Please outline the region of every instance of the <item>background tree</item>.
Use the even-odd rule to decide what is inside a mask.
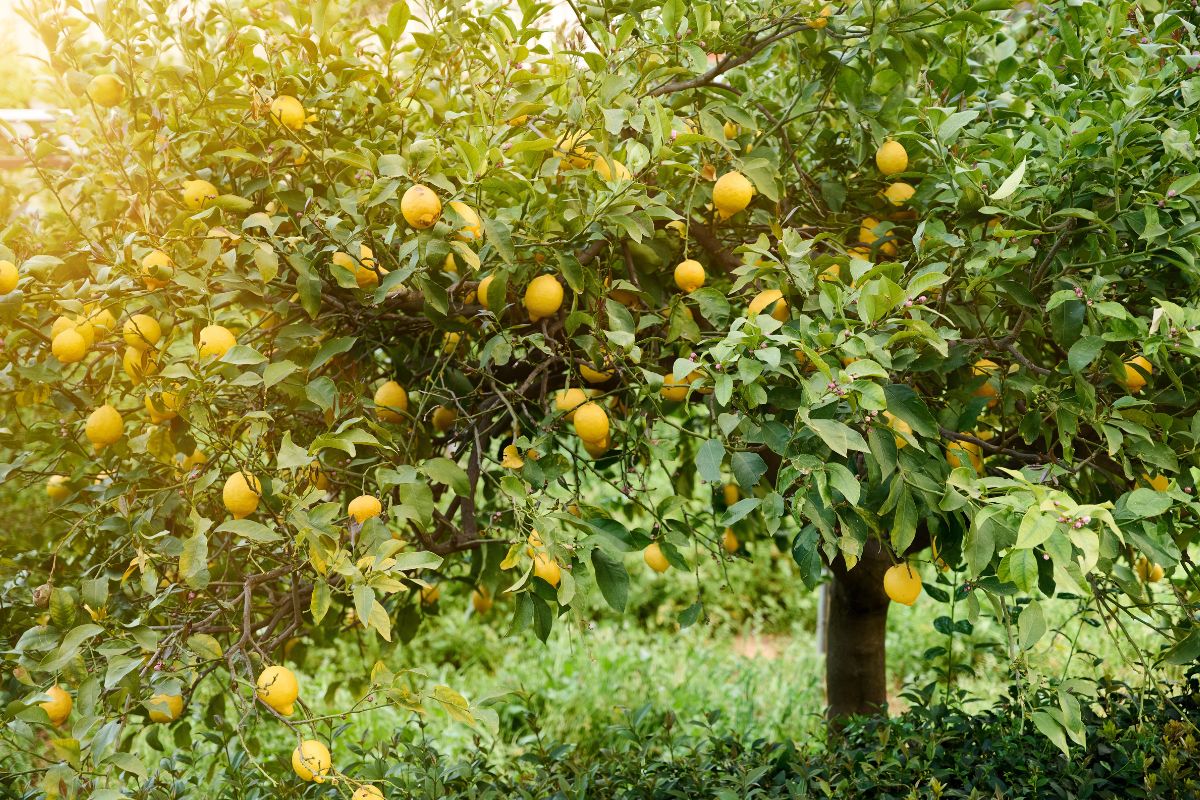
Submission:
[[[696,599],[679,624],[697,623],[722,567],[750,537],[775,537],[812,587],[831,574],[827,684],[832,717],[885,708],[884,633],[890,600],[913,602],[922,585],[933,601],[965,604],[968,626],[985,604],[1011,624],[1015,660],[1047,630],[1040,596],[1089,595],[1115,624],[1152,625],[1173,664],[1198,656],[1192,545],[1196,438],[1195,100],[1194,12],[1120,3],[1011,8],[1010,2],[614,3],[581,6],[565,32],[552,36],[546,6],[433,3],[366,14],[354,8],[243,3],[177,9],[164,3],[41,4],[36,22],[75,117],[56,133],[20,142],[42,184],[42,214],[12,216],[4,238],[4,478],[44,490],[57,502],[48,534],[11,529],[1,629],[14,666],[6,715],[23,734],[49,721],[75,733],[47,784],[92,789],[114,768],[140,774],[127,746],[141,719],[172,721],[204,680],[229,682],[221,714],[234,727],[258,718],[297,732],[296,774],[317,779],[339,759],[310,744],[311,700],[278,669],[297,642],[337,636],[344,625],[391,642],[408,640],[451,580],[473,586],[477,610],[511,595],[513,627],[542,637],[592,587],[621,612],[632,579],[620,556],[642,550],[649,569],[694,573]],[[376,669],[371,682],[389,704],[436,703],[470,724],[494,718],[453,691]],[[1075,684],[1032,718],[1061,747],[1081,734]],[[971,582],[952,586],[936,567],[962,563]]]

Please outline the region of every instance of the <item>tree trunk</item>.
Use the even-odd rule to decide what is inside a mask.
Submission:
[[[826,658],[826,678],[828,714],[831,721],[857,714],[887,714],[886,656],[885,641],[887,615],[890,601],[883,589],[883,574],[893,564],[888,554],[874,539],[865,546],[862,559],[849,571],[840,557],[831,565],[833,579],[830,585],[827,625]]]

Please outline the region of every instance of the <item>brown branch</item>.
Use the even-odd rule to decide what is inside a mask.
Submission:
[[[646,97],[653,97],[694,88],[699,88],[711,84],[719,77],[730,70],[747,62],[770,45],[809,27],[809,23],[805,21],[799,24],[785,25],[775,33],[750,43],[747,50],[740,55],[735,56],[727,55],[707,71],[688,79],[664,83],[648,92]]]

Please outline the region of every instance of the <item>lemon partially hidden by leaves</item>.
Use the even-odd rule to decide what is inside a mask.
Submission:
[[[527,287],[524,297],[524,304],[531,322],[554,315],[563,306],[564,292],[562,285],[553,275],[545,274],[533,279]]]
[[[38,704],[46,713],[50,720],[51,724],[57,727],[62,725],[68,718],[74,705],[71,695],[58,685],[54,685],[46,691],[49,699]]]
[[[737,503],[740,498],[740,489],[736,483],[725,483],[722,488],[722,497],[726,506],[731,506]]]
[[[283,716],[290,716],[294,711],[294,704],[298,698],[299,690],[298,682],[294,673],[286,667],[277,665],[266,667],[259,676],[256,683],[256,694],[262,701]]]
[[[770,307],[770,315],[778,321],[783,322],[789,318],[789,308],[787,302],[783,297],[782,291],[778,289],[769,289],[761,292],[752,300],[748,307],[749,315],[753,317],[765,312]]]
[[[601,178],[607,182],[611,182],[614,180],[626,181],[631,179],[632,175],[626,166],[622,163],[614,159],[610,168],[609,161],[602,157],[597,157],[593,162],[593,167],[595,171]]]
[[[954,440],[947,445],[945,452],[946,461],[951,468],[963,467],[970,465],[978,475],[983,472],[983,460],[982,451],[979,445],[973,442]]]
[[[884,193],[885,198],[894,206],[901,206],[908,202],[915,194],[915,188],[906,182],[898,181],[888,186]]]
[[[919,573],[906,562],[889,568],[885,573],[883,583],[885,592],[892,601],[912,606],[921,592],[922,585]]]
[[[374,395],[373,400],[377,408],[377,416],[381,421],[397,423],[403,421],[405,413],[408,409],[408,399],[407,392],[395,381],[390,380],[379,386]]]
[[[482,587],[476,587],[472,593],[471,598],[472,606],[476,613],[485,614],[489,612],[493,606],[493,600],[489,592]]]
[[[574,413],[573,423],[577,435],[585,442],[599,443],[607,439],[610,428],[609,418],[602,406],[590,401],[578,407]]]
[[[332,766],[331,755],[328,749],[322,742],[315,740],[304,740],[293,752],[291,761],[294,772],[303,780],[319,783],[323,783]]]
[[[382,505],[379,499],[373,496],[364,494],[352,500],[348,505],[348,515],[360,524],[364,523],[366,520],[380,515],[382,511]]]
[[[577,408],[587,402],[587,395],[581,388],[573,387],[560,390],[555,394],[554,401],[556,410],[565,413],[565,417],[567,421],[573,421],[574,417],[574,413]]]
[[[278,123],[284,127],[294,130],[299,130],[303,127],[306,115],[304,107],[298,99],[289,95],[278,95],[272,101],[270,107],[270,115]]]
[[[479,242],[484,238],[483,225],[481,218],[472,208],[462,201],[449,201],[448,206],[463,220],[463,227],[456,232],[456,237],[463,241],[470,242]]]
[[[222,491],[223,504],[236,520],[243,518],[254,512],[258,506],[262,491],[259,479],[255,476],[238,471],[228,477]]]
[[[674,279],[677,286],[686,293],[690,293],[703,286],[706,279],[706,275],[702,265],[693,259],[688,259],[678,264],[674,271]]]
[[[684,378],[677,380],[673,374],[668,374],[664,376],[661,394],[668,401],[677,403],[685,401],[688,397],[692,383],[700,378],[699,373],[694,371]]]
[[[1159,581],[1163,578],[1165,573],[1163,567],[1156,563],[1150,562],[1147,557],[1143,556],[1138,559],[1135,565],[1135,571],[1141,581],[1145,583],[1154,583]]]
[[[419,231],[432,227],[440,217],[442,209],[441,201],[433,190],[421,184],[415,184],[404,193],[401,200],[401,212],[408,224]]]
[[[732,554],[737,552],[740,547],[740,543],[732,528],[726,527],[723,533],[721,543],[724,550],[728,553]]]
[[[134,386],[139,384],[149,375],[153,374],[157,369],[157,363],[152,351],[131,346],[126,348],[122,358],[122,367]]]
[[[71,492],[67,477],[63,475],[51,475],[47,480],[45,488],[46,493],[49,498],[54,501],[59,502],[70,496]]]
[[[484,277],[479,281],[476,292],[477,296],[477,302],[484,307],[488,306],[488,292],[493,279],[492,274]]]
[[[877,166],[884,175],[891,175],[903,172],[908,168],[908,155],[903,145],[896,141],[889,139],[882,144],[878,149],[875,157]]]
[[[557,587],[561,579],[561,569],[556,561],[554,560],[546,553],[539,552],[534,554],[533,559],[533,574],[552,586]]]
[[[10,261],[4,260],[0,260],[0,295],[5,295],[15,290],[18,284],[20,276],[18,268]]]
[[[437,603],[440,598],[440,586],[436,584],[433,585],[421,587],[420,592],[420,601],[423,606],[431,606]]]
[[[88,439],[98,451],[119,441],[123,434],[123,419],[120,413],[110,404],[104,404],[93,411],[87,419],[85,426],[85,434]]]
[[[220,359],[236,344],[236,338],[230,330],[220,325],[208,325],[200,331],[198,343],[198,354],[201,359],[209,358]]]
[[[609,381],[613,376],[613,370],[599,370],[586,363],[579,364],[579,371],[582,378],[589,384],[600,384]]]
[[[370,784],[364,784],[355,789],[350,800],[385,800],[384,794],[377,786]]]
[[[215,201],[219,194],[215,186],[206,180],[196,179],[185,181],[182,188],[182,201],[187,208],[194,211],[199,211]]]
[[[184,705],[182,696],[178,694],[157,693],[151,697],[147,704],[150,721],[158,723],[168,723],[178,719],[182,713]]]
[[[367,289],[379,285],[381,275],[387,272],[378,267],[373,256],[373,251],[366,244],[360,244],[358,260],[341,251],[334,253],[331,259],[332,263],[345,269],[353,274],[359,288]]]
[[[458,411],[454,408],[449,406],[441,405],[432,411],[431,422],[435,430],[440,433],[445,433],[451,429],[456,423],[458,416]]]
[[[820,11],[818,16],[808,21],[809,28],[820,30],[826,28],[832,15],[834,9],[829,5],[825,5]]]
[[[658,542],[653,542],[646,547],[643,553],[643,558],[647,565],[657,573],[663,573],[668,569],[670,565]]]
[[[173,261],[164,251],[156,249],[144,256],[141,262],[141,273],[143,282],[147,289],[152,290],[165,287],[171,280],[173,273]]]
[[[715,183],[712,196],[713,204],[722,218],[729,218],[743,210],[750,204],[754,191],[754,186],[743,174],[737,171],[731,171],[721,176]]]
[[[1153,489],[1160,492],[1164,492],[1168,490],[1170,483],[1169,477],[1160,474],[1152,477],[1148,474],[1143,474],[1142,478],[1145,483]]]
[[[145,406],[153,424],[174,419],[178,413],[178,397],[174,392],[164,391],[157,394],[147,394],[145,398]]]
[[[119,104],[124,100],[126,93],[126,87],[119,77],[110,73],[106,73],[94,76],[89,83],[86,90],[89,97],[96,105],[107,108],[113,107]]]
[[[1122,384],[1130,394],[1137,394],[1145,387],[1148,377],[1153,371],[1153,366],[1150,361],[1143,356],[1139,355],[1124,363],[1125,376]]]
[[[909,444],[904,435],[912,436],[913,432],[911,425],[902,419],[895,416],[890,412],[884,411],[882,415],[887,425],[894,433],[895,445],[898,450],[903,448]]]
[[[867,253],[869,261],[870,246],[876,241],[882,238],[874,232],[876,227],[880,225],[880,221],[872,217],[865,217],[860,225],[859,236],[860,242],[868,247]],[[897,248],[895,241],[889,239],[882,242],[878,247],[879,251],[887,255],[892,256],[896,254]]]
[[[132,316],[123,324],[123,338],[128,346],[140,351],[145,351],[154,347],[162,336],[161,326],[155,318],[145,314],[137,314]]]

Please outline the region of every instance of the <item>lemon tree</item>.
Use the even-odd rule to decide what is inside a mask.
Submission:
[[[1015,6],[1009,0],[824,3],[800,1],[585,4],[561,31],[543,4],[214,4],[179,15],[164,3],[119,0],[87,14],[67,3],[34,18],[71,119],[20,142],[38,187],[7,222],[0,254],[4,481],[47,496],[46,526],[4,534],[5,741],[33,741],[48,725],[55,758],[41,785],[66,796],[119,797],[120,776],[149,776],[135,751],[192,714],[294,738],[294,752],[260,768],[268,781],[355,782],[318,722],[327,712],[288,665],[294,647],[348,635],[395,646],[445,603],[461,602],[543,639],[593,591],[621,613],[632,580],[687,580],[697,596],[678,624],[700,623],[725,559],[765,557],[773,540],[812,586],[830,580],[827,687],[832,716],[885,709],[884,633],[890,603],[941,602],[961,612],[943,624],[966,631],[984,613],[1012,627],[1016,665],[1046,641],[1045,597],[1088,596],[1101,614],[1154,628],[1157,659],[1182,665],[1200,656],[1193,568],[1200,310],[1195,301],[1197,47],[1191,10],[1150,2]],[[362,663],[358,690],[420,714],[430,705],[486,731],[496,712],[443,687]],[[1065,749],[1080,730],[1073,683],[1059,705],[1031,710],[1038,728]]]

